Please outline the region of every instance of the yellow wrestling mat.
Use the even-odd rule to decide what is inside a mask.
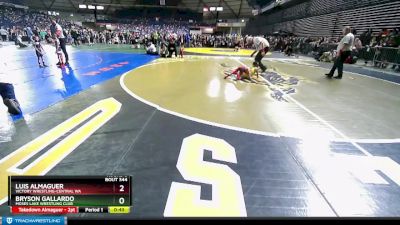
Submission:
[[[342,82],[325,78],[324,74],[327,69],[308,66],[292,62],[285,62],[272,60],[268,61],[268,73],[263,77],[274,85],[262,85],[264,79],[257,80],[257,84],[243,81],[236,81],[230,77],[223,79],[227,73],[244,64],[250,67],[252,59],[242,59],[203,57],[195,58],[187,57],[183,59],[160,59],[129,72],[121,78],[122,86],[134,97],[147,104],[176,116],[220,127],[227,127],[259,133],[278,134],[284,136],[308,138],[309,137],[323,137],[327,139],[338,139],[343,138],[324,124],[328,123],[333,124],[352,139],[396,139],[400,133],[398,129],[393,129],[395,124],[399,127],[398,113],[400,100],[400,91],[398,85],[348,73]],[[286,92],[284,99],[280,98],[280,92]],[[293,79],[298,80],[297,84],[290,84]],[[367,98],[354,97],[356,93]],[[374,107],[379,103],[385,107]],[[326,118],[326,122],[321,122],[321,118]]]
[[[185,48],[184,52],[189,53],[201,54],[214,55],[233,56],[250,56],[254,51],[255,50],[249,49],[241,49],[237,52],[232,48]],[[272,53],[268,53],[269,56]]]

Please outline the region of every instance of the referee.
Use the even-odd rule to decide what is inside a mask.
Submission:
[[[328,74],[324,74],[329,78],[342,79],[343,73],[343,65],[346,59],[351,55],[351,51],[354,45],[355,39],[354,35],[351,32],[351,28],[347,25],[343,30],[343,34],[344,36],[339,43],[337,49],[337,57],[335,62],[331,70]],[[334,77],[333,76],[335,72],[336,69],[338,69],[338,75]]]
[[[248,45],[252,45],[255,49],[255,50],[251,55],[252,58],[254,54],[257,53],[256,57],[255,58],[255,62],[257,62],[263,72],[265,72],[267,68],[266,66],[262,64],[262,60],[269,50],[270,45],[269,44],[269,43],[265,38],[261,37],[253,37],[255,38],[249,37],[248,40]]]
[[[65,65],[68,65],[69,63],[69,59],[68,54],[66,48],[66,38],[63,31],[62,27],[55,21],[57,20],[52,19],[51,22],[52,23],[50,27],[51,34],[54,39],[57,38],[59,39],[60,45],[61,48],[65,56],[65,61],[66,59]],[[60,63],[57,63],[57,65],[60,65]]]

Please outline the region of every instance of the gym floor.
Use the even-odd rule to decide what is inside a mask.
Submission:
[[[251,66],[250,51],[233,52],[227,49],[186,49],[185,58],[161,59],[127,47],[98,45],[90,47],[68,47],[71,65],[63,69],[57,68],[52,46],[46,47],[48,67],[43,69],[38,68],[33,48],[20,50],[13,46],[0,47],[1,55],[6,55],[9,72],[16,78],[15,91],[24,112],[23,116],[9,117],[4,106],[0,105],[0,201],[0,215],[8,215],[7,198],[7,175],[131,175],[133,179],[133,205],[130,213],[121,217],[140,218],[171,216],[246,216],[250,217],[357,216],[400,216],[400,119],[400,79],[397,75],[346,64],[343,80],[326,79],[324,75],[332,64],[319,63],[307,57],[284,57],[278,52],[265,57],[263,63],[269,67],[256,84],[223,78],[226,72],[242,65]],[[79,214],[84,218],[115,217],[111,215]]]

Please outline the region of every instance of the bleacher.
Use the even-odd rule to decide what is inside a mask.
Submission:
[[[282,17],[283,21],[287,21],[295,19],[302,18],[306,17],[308,14],[308,10],[307,10],[309,3],[310,2],[305,2],[286,9],[284,12]]]
[[[365,31],[369,28],[371,28],[375,34],[380,31],[384,28],[391,29],[395,28],[400,27],[400,1],[397,1],[384,4],[356,9],[346,11],[337,13],[338,20],[338,24],[333,32],[333,36],[337,36],[341,34],[341,29],[344,25],[348,25],[352,26],[356,28],[359,34]]]
[[[382,30],[383,28],[392,29],[400,26],[400,1],[380,0],[340,0],[336,1],[328,0],[313,0],[282,10],[273,12],[268,15],[259,17],[251,21],[250,25],[246,28],[246,32],[253,34],[260,34],[260,30],[264,34],[270,34],[276,31],[282,30],[294,33],[300,36],[308,36],[315,37],[324,36],[335,37],[340,36],[343,26],[349,25],[357,29],[359,35],[370,27],[376,33]]]
[[[310,5],[309,8],[310,16],[313,16],[327,14],[341,11],[354,9],[359,8],[376,5],[378,4],[382,4],[390,2],[395,2],[392,0],[334,0],[336,1],[328,0],[311,0],[313,1],[309,1]]]

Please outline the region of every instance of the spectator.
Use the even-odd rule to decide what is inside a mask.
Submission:
[[[1,27],[0,30],[0,34],[2,41],[5,41],[3,42],[7,41],[7,38],[8,34],[7,30],[4,29],[4,27]]]
[[[17,45],[21,48],[24,48],[28,46],[22,42],[22,35],[18,35],[16,38],[16,43],[15,41],[16,45]]]
[[[158,55],[157,50],[155,46],[152,42],[149,42],[147,47],[146,49],[146,53],[152,55]]]
[[[396,71],[396,72],[400,72],[400,46],[398,46],[398,48],[395,61],[392,67],[392,69]],[[396,68],[397,66],[397,70]]]
[[[360,40],[361,41],[363,46],[370,45],[372,38],[372,29],[369,29],[366,31],[362,34],[361,33]]]
[[[333,51],[324,52],[320,58],[319,57],[319,61],[324,62],[332,62],[334,58],[334,55],[336,55],[336,51],[332,50]]]
[[[79,46],[79,42],[78,37],[79,39],[79,33],[74,29],[72,29],[71,32],[71,36],[73,40],[73,44],[76,46]]]
[[[169,53],[168,58],[171,58],[173,54],[174,53],[175,53],[175,57],[177,57],[177,47],[175,42],[173,38],[171,38],[168,45],[168,51]]]
[[[163,42],[161,43],[160,52],[160,56],[164,58],[167,57],[168,52],[166,44]]]
[[[33,32],[31,28],[29,27],[28,27],[25,29],[27,34],[28,40],[28,44],[30,44],[32,40],[33,34]]]

